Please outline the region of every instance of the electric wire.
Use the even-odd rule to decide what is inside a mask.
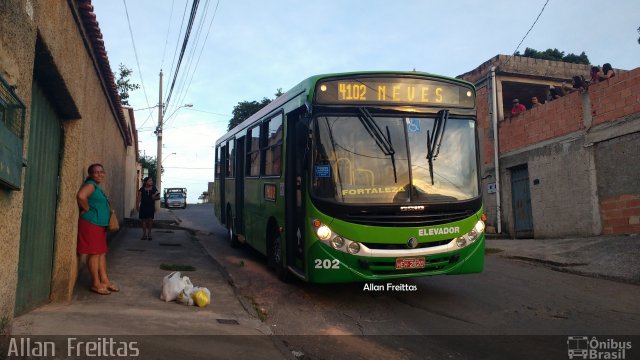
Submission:
[[[124,6],[129,30],[131,38],[132,44],[140,78],[141,85],[144,94],[147,107],[150,107],[148,98],[145,87],[141,68],[134,39],[133,33],[132,29],[129,15],[126,3],[126,0],[123,0],[123,4]],[[140,125],[142,126],[147,121],[149,117]],[[150,117],[152,114],[152,110],[150,110]]]
[[[189,39],[198,8],[199,0],[194,0],[192,6],[191,12],[188,24],[186,29],[182,47],[181,51],[175,70],[174,75],[170,89],[167,98],[165,102],[165,107],[164,111],[166,114],[166,110],[170,103],[170,102],[179,72],[180,68]]]
[[[538,15],[533,23],[516,48],[503,65],[506,66],[512,57],[513,57],[528,35],[534,27],[540,18],[550,0],[546,0],[546,1]],[[498,63],[497,67],[501,65],[499,64]]]
[[[186,0],[185,2],[185,6],[183,12],[180,29],[176,40],[176,44],[174,52],[174,54],[170,70],[166,79],[166,87],[168,87],[170,77],[173,72],[176,58],[178,52],[180,41],[182,34],[182,29],[183,31],[185,17],[186,15],[188,2]]]
[[[172,3],[169,17],[168,26],[165,42],[165,46],[164,46],[162,59],[160,68],[162,69],[163,67],[166,54],[166,51],[168,43],[171,26],[172,18],[174,10],[174,6],[175,0],[172,0]]]
[[[178,99],[174,106],[177,111],[186,95],[185,88],[186,80],[189,76],[193,62],[195,52],[197,48],[202,30],[202,26],[207,15],[210,0],[206,0],[203,14],[199,17],[195,31],[191,36],[194,40],[190,42],[186,49],[188,49],[185,58],[186,64],[182,67],[185,69],[182,73],[185,75],[179,75],[175,94],[175,98]],[[171,110],[167,109],[167,113]]]
[[[186,88],[184,92],[184,95],[178,103],[178,104],[182,103],[187,94],[196,72],[203,52],[207,42],[215,17],[217,13],[220,2],[220,0],[218,0],[212,16],[203,42],[197,59]],[[209,112],[190,108],[190,110],[203,112],[218,115],[227,116],[231,116],[231,115]],[[187,75],[188,77],[188,70]]]

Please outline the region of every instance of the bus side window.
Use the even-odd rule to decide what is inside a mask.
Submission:
[[[228,178],[233,178],[234,176],[235,154],[235,139],[230,139],[227,143],[227,149],[228,151],[227,155],[226,168],[226,174]]]
[[[218,146],[216,146],[215,151],[215,179],[221,178],[220,177],[220,147]]]
[[[260,175],[261,154],[260,141],[260,127],[254,127],[247,132],[247,147],[246,152],[247,156],[246,163],[246,175],[249,176],[256,177]]]
[[[271,176],[277,176],[281,174],[282,156],[283,126],[283,118],[281,113],[264,123],[262,129],[264,129],[266,134],[263,152],[265,158],[264,175]]]

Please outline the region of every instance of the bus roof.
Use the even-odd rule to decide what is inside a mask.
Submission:
[[[360,72],[350,72],[323,74],[316,75],[309,77],[301,82],[235,127],[226,133],[215,142],[216,146],[232,137],[236,134],[249,127],[258,120],[272,115],[285,104],[296,100],[295,108],[302,106],[306,103],[310,103],[313,98],[316,85],[318,81],[328,78],[356,76],[359,75],[414,75],[425,76],[456,83],[476,89],[472,83],[460,79],[416,71],[362,71]]]

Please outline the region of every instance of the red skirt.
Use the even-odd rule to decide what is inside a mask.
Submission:
[[[104,226],[99,226],[91,223],[79,217],[78,224],[78,230],[77,253],[82,254],[103,254],[107,252],[106,229]]]

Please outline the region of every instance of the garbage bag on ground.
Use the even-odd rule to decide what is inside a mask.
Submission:
[[[161,294],[160,299],[166,302],[172,301],[176,300],[180,293],[182,291],[186,288],[190,289],[194,287],[190,280],[187,276],[181,277],[181,272],[173,272],[163,278],[163,286]]]
[[[197,288],[190,288],[188,289],[186,288],[181,291],[176,300],[176,301],[185,305],[191,306],[194,305],[194,300],[192,296],[193,290]]]
[[[193,302],[199,307],[205,307],[210,304],[210,291],[206,288],[199,288],[195,288],[194,287],[191,295],[193,299]]]

